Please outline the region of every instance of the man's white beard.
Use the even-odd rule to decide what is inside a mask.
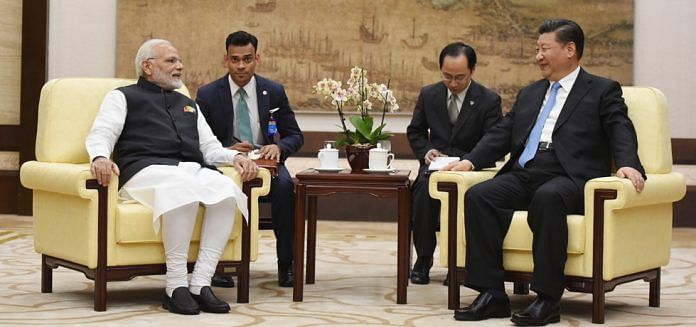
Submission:
[[[158,69],[154,69],[153,76],[153,80],[159,85],[163,88],[168,90],[172,90],[180,88],[183,84],[180,79],[176,79],[169,75]]]

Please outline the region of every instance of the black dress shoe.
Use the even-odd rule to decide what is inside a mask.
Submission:
[[[234,280],[232,276],[222,275],[214,275],[211,281],[211,285],[216,287],[231,288],[235,286],[235,284]]]
[[[552,323],[560,322],[560,301],[556,301],[547,299],[537,296],[537,298],[525,309],[519,312],[514,313],[511,319],[512,322],[519,326],[543,326]]]
[[[193,298],[190,293],[187,287],[178,287],[173,291],[171,299],[166,293],[163,294],[161,299],[163,308],[168,310],[173,313],[188,315],[196,315],[200,313],[200,308],[197,302]]]
[[[430,283],[429,271],[433,264],[433,258],[430,256],[421,256],[417,258],[417,259],[411,272],[410,279],[411,283],[424,285]]]
[[[227,313],[231,310],[229,304],[217,298],[212,291],[211,287],[207,286],[202,287],[199,295],[192,294],[193,299],[199,304],[201,310],[205,312],[214,313]]]
[[[281,287],[294,287],[294,270],[292,262],[288,264],[278,262],[278,285]]]
[[[476,321],[485,320],[491,318],[503,318],[510,317],[510,303],[508,298],[495,298],[490,293],[482,292],[477,297],[470,306],[455,310],[454,319],[461,321]]]

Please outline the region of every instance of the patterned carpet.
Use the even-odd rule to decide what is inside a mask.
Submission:
[[[230,302],[233,311],[221,315],[203,313],[198,316],[173,315],[160,308],[159,299],[164,283],[162,276],[140,277],[131,281],[109,283],[108,311],[100,313],[92,311],[92,282],[79,273],[62,268],[54,271],[54,293],[40,294],[40,256],[33,251],[31,228],[23,227],[0,230],[0,325],[160,326],[190,326],[195,324],[218,326],[372,326],[511,326],[509,320],[501,319],[469,324],[453,321],[452,312],[446,309],[446,288],[440,284],[445,274],[445,268],[435,267],[431,274],[433,281],[429,286],[413,285],[409,287],[409,305],[396,305],[396,252],[395,223],[319,222],[316,284],[306,286],[304,303],[292,303],[292,289],[278,287],[275,281],[274,239],[268,231],[263,231],[260,260],[251,265],[252,274],[250,304],[236,305],[236,289],[214,289],[219,297]],[[663,272],[661,309],[647,306],[648,283],[636,282],[622,285],[607,295],[606,326],[696,326],[696,286],[693,282],[696,262],[696,248],[692,244],[696,231],[675,233],[686,241],[675,240],[671,263]],[[591,326],[591,299],[589,295],[566,292],[562,301],[562,320],[560,326]],[[534,297],[512,295],[513,309],[524,308]],[[466,304],[473,300],[475,292],[462,288],[462,303]]]

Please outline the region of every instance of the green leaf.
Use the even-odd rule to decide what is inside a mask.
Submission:
[[[349,119],[352,124],[356,129],[356,131],[359,137],[361,142],[369,142],[370,140],[372,130],[373,120],[371,116],[369,116],[362,118],[359,116],[350,116]]]

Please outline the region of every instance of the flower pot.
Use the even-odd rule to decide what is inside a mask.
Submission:
[[[375,147],[374,145],[366,144],[356,144],[352,145],[346,145],[345,150],[347,159],[351,167],[351,173],[365,173],[363,169],[367,169],[369,166],[369,150]]]

